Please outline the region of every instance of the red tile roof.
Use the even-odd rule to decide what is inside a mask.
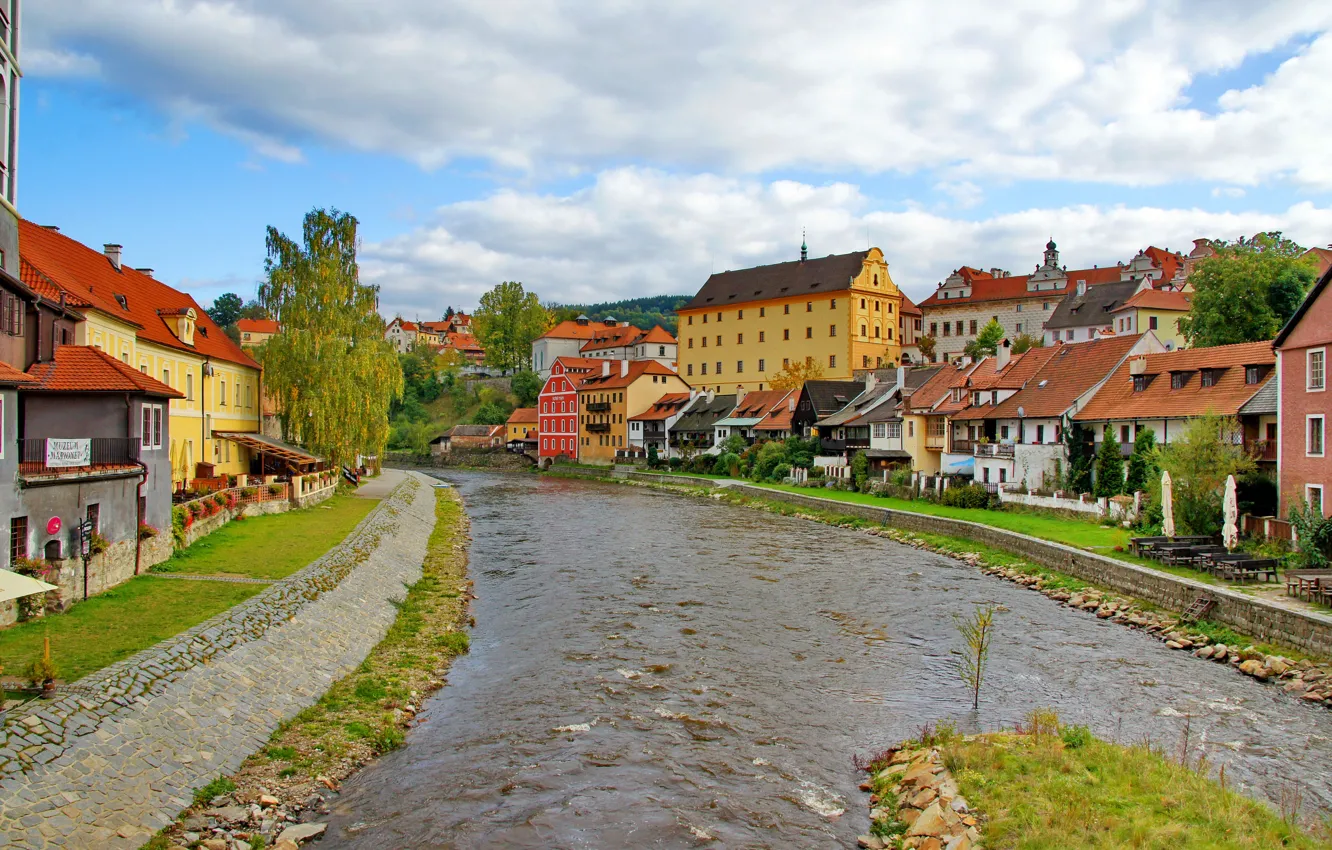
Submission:
[[[88,346],[62,345],[56,349],[54,360],[33,364],[27,374],[37,382],[36,386],[28,387],[27,391],[72,392],[120,392],[137,393],[170,398],[184,398],[183,394],[152,377],[136,370],[98,349]]]
[[[630,326],[617,326],[600,328],[580,349],[580,351],[587,352],[627,346],[637,343],[645,333],[636,327]]]
[[[36,383],[37,379],[28,375],[7,363],[0,361],[0,384],[9,385],[23,385]]]
[[[903,293],[900,311],[904,315],[923,316],[922,310]]]
[[[677,412],[691,400],[691,393],[685,392],[683,393],[667,393],[657,400],[648,410],[636,416],[630,417],[630,421],[641,420],[658,420],[667,418]]]
[[[139,340],[257,369],[259,365],[222,331],[192,297],[126,265],[118,270],[104,254],[50,229],[19,219],[21,256],[36,271],[73,299],[125,323],[136,326]],[[193,346],[184,344],[174,333],[162,311],[177,313],[191,307],[196,312],[196,331]],[[125,298],[123,307],[116,295]]]
[[[516,408],[507,419],[506,424],[513,425],[517,424],[534,423],[539,420],[537,408]]]
[[[604,323],[597,322],[580,323],[574,320],[567,320],[559,323],[541,335],[538,339],[574,339],[589,340],[599,331],[608,328]]]
[[[1138,292],[1118,307],[1114,308],[1110,312],[1115,313],[1132,309],[1145,309],[1186,312],[1190,310],[1191,297],[1189,293],[1172,290],[1147,289]]]
[[[1257,384],[1246,384],[1245,365],[1275,366],[1275,356],[1270,341],[1255,342],[1152,354],[1124,362],[1082,410],[1073,417],[1078,421],[1199,416],[1205,414],[1236,415],[1240,407],[1274,377],[1275,370],[1270,368]],[[1171,372],[1199,372],[1204,369],[1222,369],[1213,386],[1203,387],[1201,374],[1190,374],[1184,386],[1178,389],[1172,387]],[[1130,364],[1139,359],[1146,360],[1143,374],[1151,377],[1143,391],[1135,392]]]
[[[1028,275],[1016,275],[996,278],[991,273],[966,267],[957,270],[971,286],[971,294],[966,297],[952,297],[945,299],[939,297],[943,289],[938,289],[920,303],[920,307],[943,308],[999,300],[1030,299],[1056,300],[1067,294],[1075,286],[1078,280],[1085,280],[1089,286],[1119,281],[1121,269],[1117,266],[1067,271],[1065,287],[1032,291],[1027,290]]]
[[[908,408],[916,412],[931,412],[934,405],[946,397],[955,386],[963,386],[978,364],[970,364],[961,368],[951,364],[943,364],[932,377],[910,394]]]
[[[280,332],[280,326],[277,321],[269,319],[254,319],[242,318],[237,321],[238,331],[256,333],[276,334]]]
[[[472,334],[461,332],[456,332],[448,334],[442,347],[454,349],[461,351],[474,351],[479,352],[484,350],[482,345],[479,342]]]
[[[676,344],[678,340],[658,324],[644,334],[639,341],[644,343],[661,344]]]
[[[762,420],[754,426],[754,430],[767,431],[783,431],[791,429],[793,420],[792,399],[799,399],[799,390],[792,389],[784,391],[778,390],[754,392],[747,394],[741,406],[748,407],[752,397],[761,396],[762,405],[758,408],[762,415]]]
[[[599,371],[584,376],[579,383],[579,389],[593,389],[597,390],[627,387],[643,376],[654,375],[679,376],[674,370],[654,360],[642,360],[640,361],[602,361],[610,363],[610,374],[605,376]],[[621,375],[621,363],[628,363],[627,374]]]
[[[1081,396],[1109,375],[1139,340],[1141,336],[1123,335],[1074,344],[1057,344],[1049,348],[1053,353],[1044,366],[1028,379],[1026,386],[985,415],[986,419],[1018,418],[1018,408],[1022,407],[1025,418],[1048,418],[1060,416]]]

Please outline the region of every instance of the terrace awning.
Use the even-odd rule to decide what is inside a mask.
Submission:
[[[713,427],[722,427],[726,426],[733,427],[752,427],[762,421],[762,417],[752,418],[747,418],[736,417],[732,418],[725,418],[714,423]]]
[[[59,590],[57,586],[8,570],[0,569],[0,602],[7,601],[53,590]]]
[[[269,455],[299,466],[321,463],[324,459],[298,447],[268,436],[251,432],[227,432],[213,431],[213,437],[225,439],[246,447],[257,453]]]

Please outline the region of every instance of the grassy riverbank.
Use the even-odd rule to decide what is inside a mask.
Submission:
[[[885,754],[870,766],[870,788],[883,801],[897,800],[897,807],[880,811],[873,833],[885,847],[896,847],[903,829],[935,818],[916,788],[930,772],[909,769],[935,747],[947,772],[940,793],[960,795],[987,848],[1078,850],[1085,848],[1165,848],[1189,850],[1261,850],[1268,848],[1329,848],[1327,835],[1312,835],[1295,824],[1299,802],[1293,793],[1280,813],[1227,787],[1224,771],[1215,772],[1189,748],[1187,738],[1172,748],[1146,742],[1124,745],[1097,740],[1083,727],[1061,727],[1054,712],[1037,710],[1020,730],[961,737],[950,726],[924,730],[920,741],[905,742],[899,754]]]
[[[264,584],[165,579],[149,572],[75,605],[68,611],[21,623],[0,632],[0,661],[8,675],[18,675],[42,652],[44,638],[50,637],[53,657],[63,682],[72,682],[190,628],[266,589]],[[343,495],[311,508],[233,521],[157,566],[153,572],[162,572],[275,579],[291,575],[342,541],[379,501]]]
[[[276,801],[264,807],[295,815],[317,791],[328,795],[349,775],[374,758],[401,745],[407,728],[427,695],[442,685],[453,658],[468,651],[469,641],[465,630],[470,583],[467,579],[467,518],[456,491],[436,488],[436,525],[430,537],[421,579],[408,588],[397,618],[387,633],[355,671],[334,684],[319,701],[279,728],[262,751],[249,758],[235,775],[219,779],[213,787],[196,795],[200,802],[145,846],[157,850],[185,843],[186,823],[201,816],[213,791],[240,805],[261,802],[260,797],[271,795]],[[237,826],[253,842],[254,831]],[[274,835],[264,833],[264,840],[271,845]]]

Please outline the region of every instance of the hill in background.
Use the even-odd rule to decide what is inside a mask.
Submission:
[[[556,322],[575,318],[579,315],[587,315],[590,319],[599,320],[612,316],[617,320],[647,330],[659,324],[674,335],[678,322],[674,311],[686,303],[693,296],[662,295],[620,301],[581,305],[552,305]]]

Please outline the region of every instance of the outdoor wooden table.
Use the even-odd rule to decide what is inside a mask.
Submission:
[[[1191,549],[1197,544],[1175,542],[1177,543],[1159,544],[1154,546],[1150,552],[1150,556],[1163,561],[1168,562],[1174,553]]]
[[[1154,537],[1146,537],[1130,538],[1130,552],[1140,556],[1157,545],[1170,542],[1170,538],[1162,536],[1156,536]]]
[[[1332,570],[1300,570],[1286,572],[1286,586],[1287,594],[1302,598],[1310,599],[1322,590],[1322,580],[1332,578]]]

